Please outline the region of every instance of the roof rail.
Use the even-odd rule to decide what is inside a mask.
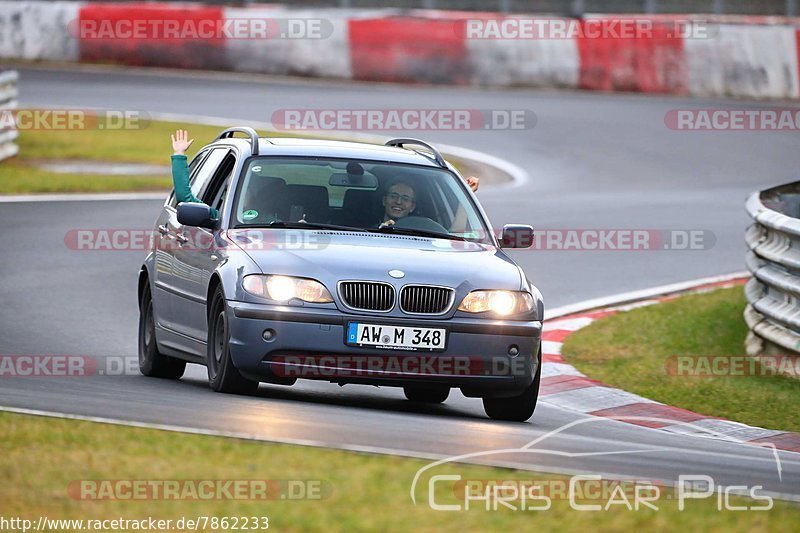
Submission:
[[[247,127],[233,127],[225,130],[219,134],[215,140],[218,140],[228,138],[232,138],[235,133],[243,133],[248,135],[250,142],[252,155],[259,155],[259,137],[257,133],[253,128]]]
[[[418,139],[408,138],[398,138],[390,140],[385,143],[385,146],[389,146],[403,148],[407,144],[413,144],[421,146],[425,148],[431,152],[435,161],[443,168],[447,168],[447,164],[439,151],[435,147],[428,143]],[[413,150],[416,152],[427,156],[426,154]]]

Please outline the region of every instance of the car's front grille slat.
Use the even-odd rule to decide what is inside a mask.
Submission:
[[[366,281],[342,281],[339,286],[339,293],[343,302],[347,307],[358,310],[382,312],[390,311],[394,306],[394,288],[387,283]]]
[[[402,288],[400,299],[400,306],[402,311],[408,314],[423,315],[436,315],[445,313],[451,308],[454,292],[452,288],[445,287],[418,285],[408,285]]]

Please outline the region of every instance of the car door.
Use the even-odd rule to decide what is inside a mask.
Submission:
[[[175,234],[170,232],[170,219],[175,216],[175,202],[174,191],[165,204],[156,222],[156,230],[154,234],[154,258],[153,277],[154,287],[152,295],[156,324],[161,327],[172,328],[173,324],[173,300],[175,284],[172,255],[176,244]],[[200,165],[209,154],[211,150],[203,150],[194,157],[189,165],[190,181],[195,176]]]
[[[173,256],[177,290],[175,299],[174,316],[174,327],[177,332],[196,341],[205,342],[207,335],[207,326],[206,293],[210,278],[221,258],[214,245],[215,233],[205,228],[182,226],[175,229],[177,244]],[[236,163],[236,156],[233,150],[225,148],[218,153],[211,153],[208,162],[214,162],[216,167],[205,187],[197,196],[206,204],[221,210],[229,182]]]

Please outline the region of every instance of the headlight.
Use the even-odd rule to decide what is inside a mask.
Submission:
[[[530,312],[534,307],[534,303],[532,295],[528,292],[516,291],[492,290],[478,290],[471,292],[467,295],[459,306],[458,310],[473,313],[491,312],[503,316],[520,314]]]
[[[310,303],[330,303],[334,301],[324,285],[316,280],[278,275],[249,275],[244,278],[243,283],[244,290],[253,295],[281,302],[287,302],[295,298]]]

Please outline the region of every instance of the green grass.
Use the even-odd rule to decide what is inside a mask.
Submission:
[[[711,377],[675,374],[675,356],[741,357],[745,355],[744,343],[747,330],[742,315],[746,302],[741,286],[701,294],[689,295],[656,305],[624,312],[598,321],[568,337],[562,349],[563,357],[585,374],[611,385],[660,402],[705,414],[772,429],[800,432],[800,418],[791,406],[795,405],[800,394],[800,381],[773,375],[722,375]]]
[[[38,168],[35,162],[45,160],[85,160],[169,165],[171,150],[170,134],[177,129],[187,129],[195,140],[188,154],[190,158],[203,146],[213,140],[223,128],[184,123],[149,121],[141,129],[113,130],[88,129],[84,130],[21,130],[18,142],[20,152],[18,156],[0,163],[0,194],[48,193],[57,192],[161,191],[171,189],[171,178],[166,171],[163,176],[135,176],[57,174]],[[468,162],[448,157],[450,161],[467,175],[477,173]],[[275,137],[302,136],[294,133],[260,131],[259,134]]]
[[[660,510],[629,511],[623,505],[606,512],[576,512],[563,500],[553,500],[552,508],[545,511],[486,510],[478,501],[469,511],[452,512],[434,511],[427,504],[427,482],[431,474],[459,474],[464,479],[499,480],[563,480],[560,476],[465,465],[441,466],[422,476],[415,506],[408,495],[415,472],[428,463],[419,460],[161,431],[6,413],[0,412],[0,498],[3,517],[100,519],[109,518],[172,518],[206,516],[269,516],[271,529],[298,531],[319,530],[377,531],[446,531],[529,530],[533,524],[540,530],[569,530],[585,528],[603,531],[615,531],[646,526],[651,530],[662,531],[685,527],[742,531],[787,531],[800,520],[800,507],[780,502],[769,512],[718,512],[714,499],[689,501],[686,511],[677,511],[677,501],[664,498],[656,503]],[[203,500],[79,500],[71,498],[67,489],[71,482],[83,480],[124,480],[153,480],[248,479],[321,480],[326,498],[310,500]],[[457,504],[451,485],[439,484],[436,503]]]

